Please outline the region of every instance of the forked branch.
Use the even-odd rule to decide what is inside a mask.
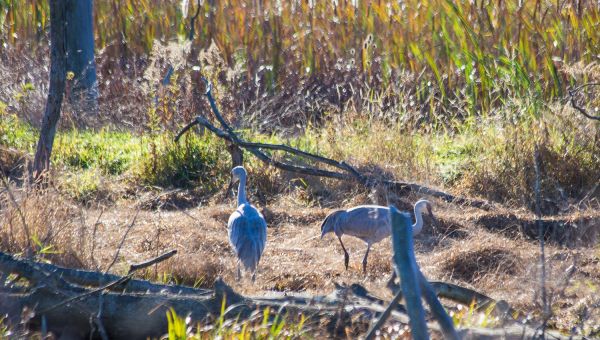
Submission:
[[[339,161],[304,151],[286,145],[248,142],[239,137],[220,113],[212,94],[212,84],[203,78],[206,83],[206,94],[214,115],[222,128],[216,127],[203,116],[199,116],[180,131],[175,138],[176,143],[183,134],[195,125],[202,125],[219,137],[248,151],[265,163],[272,165],[282,170],[308,175],[343,180],[354,180],[368,188],[372,188],[379,184],[400,192],[413,192],[439,198],[448,202],[475,207],[487,210],[491,207],[490,203],[482,200],[476,200],[459,197],[447,193],[414,183],[378,179],[372,176],[365,175],[344,161]],[[315,167],[301,166],[278,161],[262,150],[282,151],[297,156],[307,158],[319,163],[334,167],[337,171],[327,170]]]

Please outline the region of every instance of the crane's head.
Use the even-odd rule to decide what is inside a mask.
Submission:
[[[242,178],[246,178],[247,173],[244,167],[242,166],[237,166],[233,168],[231,172],[232,178],[232,183],[237,181],[241,179]]]
[[[429,215],[435,223],[436,222],[438,221],[432,212],[432,205],[430,201],[424,199],[420,199],[415,205],[415,212],[421,212],[421,213],[426,209]]]
[[[338,210],[329,214],[322,223],[321,226],[321,240],[327,233],[334,232],[335,230],[335,225],[336,225],[339,218],[345,211],[343,210]]]

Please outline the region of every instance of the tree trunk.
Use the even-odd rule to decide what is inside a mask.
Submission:
[[[33,165],[33,175],[37,181],[43,173],[49,169],[50,165],[50,158],[57,125],[59,119],[65,86],[66,76],[66,30],[67,0],[50,0],[50,24],[51,56],[50,85],[39,138]]]
[[[78,117],[86,113],[96,113],[98,102],[98,88],[94,55],[93,7],[93,0],[66,0],[66,9],[67,31],[66,43],[67,51],[67,71],[73,72],[74,78],[69,82],[70,90],[68,94],[68,99]]]

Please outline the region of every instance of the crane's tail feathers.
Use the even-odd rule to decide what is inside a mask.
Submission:
[[[254,271],[258,265],[262,254],[262,251],[258,244],[254,242],[246,242],[238,249],[237,253],[238,257],[246,270]]]

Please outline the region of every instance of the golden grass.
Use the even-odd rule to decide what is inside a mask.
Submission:
[[[350,267],[347,272],[343,266],[343,253],[337,240],[330,235],[321,240],[319,227],[322,219],[331,210],[307,206],[293,198],[294,193],[283,195],[266,206],[259,204],[268,221],[268,243],[259,267],[256,284],[251,285],[248,273],[241,282],[236,282],[236,261],[227,239],[226,222],[234,204],[232,199],[206,206],[175,210],[141,210],[137,201],[123,200],[105,210],[96,227],[93,255],[91,249],[93,227],[100,213],[97,208],[81,209],[55,194],[29,195],[17,192],[29,229],[45,238],[56,254],[41,254],[37,256],[58,264],[104,270],[113,259],[117,247],[134,215],[139,212],[136,222],[128,235],[112,272],[124,274],[130,263],[139,262],[171,249],[177,249],[179,254],[154,268],[150,268],[139,275],[153,280],[206,287],[211,287],[216,277],[222,277],[237,290],[245,294],[262,294],[269,291],[304,291],[317,294],[328,294],[336,283],[361,283],[377,295],[389,298],[385,285],[391,271],[390,239],[374,246],[369,257],[367,277],[362,275],[360,262],[367,246],[352,237],[343,237],[350,256]],[[511,237],[478,227],[473,216],[496,213],[461,209],[438,202],[434,209],[441,222],[434,226],[428,224],[416,240],[417,259],[426,276],[432,280],[444,280],[472,287],[496,298],[505,300],[523,311],[536,313],[538,309],[538,243],[523,236]],[[583,306],[594,304],[593,292],[599,290],[600,254],[597,248],[564,248],[550,243],[547,248],[548,268],[548,285],[556,315],[552,322],[563,329],[573,326],[580,316]],[[18,253],[25,248],[24,239],[17,213],[8,201],[6,193],[2,193],[0,216],[1,250]],[[564,270],[575,261],[577,268],[573,280],[564,285],[562,281]],[[588,319],[600,318],[596,310],[587,309]],[[369,203],[368,195],[346,204]]]

